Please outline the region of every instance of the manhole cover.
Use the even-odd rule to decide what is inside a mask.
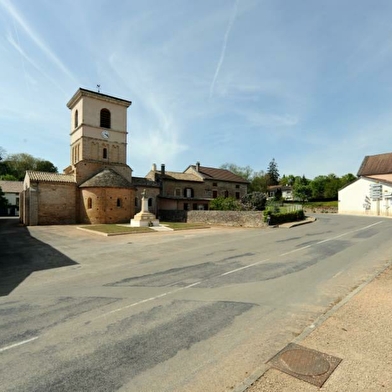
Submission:
[[[284,372],[297,378],[310,383],[319,387],[321,387],[336,368],[341,361],[341,359],[315,350],[310,349],[291,343],[270,360],[269,362],[274,368]]]

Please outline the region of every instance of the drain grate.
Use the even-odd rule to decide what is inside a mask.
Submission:
[[[316,386],[321,387],[330,376],[342,360],[342,359],[314,350],[303,347],[294,343],[290,343],[270,360],[267,362],[274,368],[306,382],[310,383]]]

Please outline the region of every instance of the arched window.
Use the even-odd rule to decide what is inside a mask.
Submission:
[[[109,110],[107,109],[102,109],[100,113],[100,127],[110,129],[111,127],[111,114]]]
[[[74,127],[77,128],[78,126],[78,110],[75,111],[74,120]]]
[[[92,199],[90,198],[88,198],[87,203],[87,208],[90,209],[92,208]]]
[[[103,148],[103,159],[107,159],[108,157],[108,155],[107,148]]]
[[[121,198],[117,198],[117,207],[122,207],[122,202]]]

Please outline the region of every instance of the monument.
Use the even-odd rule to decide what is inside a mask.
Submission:
[[[148,207],[148,198],[146,198],[146,190],[144,189],[142,193],[142,198],[141,211],[135,215],[133,219],[131,219],[130,224],[131,227],[142,227],[159,226],[159,221],[160,220],[156,219],[155,215],[149,212]]]

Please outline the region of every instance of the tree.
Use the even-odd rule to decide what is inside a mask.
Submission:
[[[267,192],[268,182],[268,177],[264,171],[259,171],[261,172],[254,172],[254,174],[249,186],[249,192],[260,192],[265,193]]]
[[[226,163],[220,166],[221,169],[225,169],[230,171],[235,174],[243,178],[248,181],[252,181],[251,180],[253,176],[253,170],[248,166],[244,167],[240,167],[232,163]]]
[[[312,190],[310,185],[310,181],[303,176],[304,177],[296,177],[296,179],[293,186],[293,192],[294,198],[299,199],[303,205],[307,200],[309,200],[312,194]]]
[[[349,173],[347,174],[342,176],[340,180],[340,186],[343,187],[353,182],[358,178],[351,173]]]
[[[268,179],[268,185],[278,185],[279,183],[279,173],[277,164],[274,158],[273,158],[271,162],[269,163],[267,171]]]
[[[240,203],[235,198],[231,197],[227,197],[227,198],[223,197],[219,197],[212,200],[211,201],[209,207],[212,210],[225,210],[225,211],[229,210],[231,211],[240,209]]]
[[[58,172],[56,167],[50,162],[39,158],[35,158],[31,155],[26,153],[19,153],[10,155],[2,162],[4,165],[3,171],[0,175],[11,175],[19,181],[23,181],[26,171],[27,170],[31,170],[46,171],[54,173]]]
[[[327,180],[326,176],[321,175],[316,177],[311,181],[310,185],[312,192],[312,198],[317,200],[321,200],[325,197],[324,194]]]
[[[266,201],[266,196],[264,193],[260,192],[253,192],[246,194],[241,200],[242,208],[245,210],[256,210],[261,211],[265,209]]]

